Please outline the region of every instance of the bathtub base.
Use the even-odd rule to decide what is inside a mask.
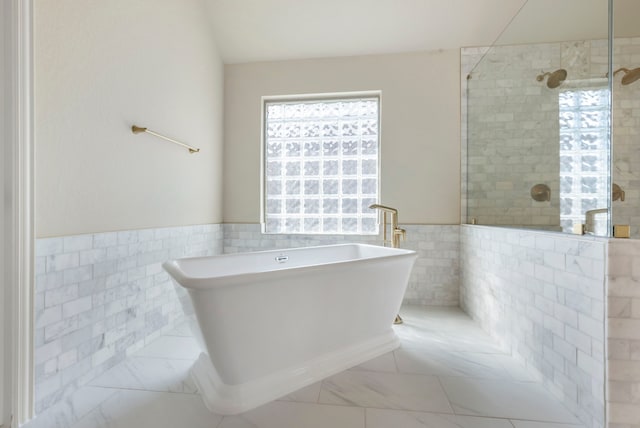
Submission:
[[[222,415],[232,415],[242,413],[281,397],[316,382],[391,351],[399,347],[400,341],[392,329],[387,332],[368,340],[318,357],[296,366],[242,384],[234,385],[225,384],[220,378],[209,357],[206,353],[201,353],[191,370],[191,375],[199,391],[206,406],[210,411]]]

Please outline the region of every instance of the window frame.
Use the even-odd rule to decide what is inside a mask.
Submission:
[[[369,233],[355,232],[357,233],[332,232],[267,232],[267,216],[266,207],[267,203],[266,182],[266,167],[267,157],[266,152],[267,134],[266,108],[267,104],[273,102],[280,102],[284,103],[336,101],[371,98],[376,98],[378,103],[377,122],[378,127],[377,138],[377,163],[376,204],[381,200],[381,183],[382,171],[381,167],[382,137],[382,126],[381,122],[382,112],[382,92],[377,90],[364,91],[321,93],[287,95],[261,96],[261,119],[260,123],[261,129],[260,136],[260,213],[261,233],[271,235],[306,235],[329,236],[374,236],[379,234],[380,226],[379,216],[376,214],[376,226],[375,231]]]

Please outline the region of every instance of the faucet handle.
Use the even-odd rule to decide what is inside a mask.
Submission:
[[[394,230],[394,234],[397,235],[401,236],[403,240],[406,240],[406,230],[402,228],[397,228]]]

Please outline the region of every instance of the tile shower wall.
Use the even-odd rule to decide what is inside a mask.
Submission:
[[[166,330],[171,329],[183,315],[168,275],[160,268],[163,261],[175,257],[218,254],[222,252],[222,225],[200,225],[194,226],[126,231],[40,239],[36,240],[35,352],[36,412],[40,412],[90,380],[126,358],[128,354],[140,348]]]
[[[402,225],[407,231],[407,240],[401,242],[401,247],[418,251],[418,256],[411,275],[404,302],[413,304],[457,306],[459,299],[458,289],[459,285],[459,226],[421,225]],[[382,238],[378,236],[328,235],[263,235],[259,224],[224,224],[224,253],[231,253],[271,249],[353,242],[380,244]]]
[[[624,73],[620,72],[614,77],[612,86],[613,92],[612,101],[613,115],[612,119],[613,127],[613,181],[620,186],[625,193],[625,201],[617,200],[612,203],[614,224],[631,224],[631,237],[640,238],[640,167],[640,152],[638,143],[638,134],[640,130],[640,81],[627,85],[621,85],[621,79]],[[640,38],[615,38],[614,43],[614,70],[624,67],[630,69],[640,66]]]
[[[640,428],[640,240],[611,240],[609,244],[608,257],[608,345],[607,357],[608,375],[608,393],[607,401],[609,428]]]
[[[589,428],[604,427],[604,312],[605,260],[606,240],[566,236],[555,233],[463,225],[461,231],[461,307],[517,357],[541,377],[546,386]]]
[[[514,46],[500,46],[489,49],[479,48],[461,49],[461,62],[463,81],[463,102],[466,121],[463,130],[462,158],[467,167],[463,189],[468,194],[467,209],[462,218],[473,217],[481,224],[520,226],[534,226],[560,229],[560,210],[559,113],[558,98],[559,90],[576,84],[588,88],[592,85],[605,86],[606,82],[594,82],[595,77],[602,79],[607,71],[607,41],[584,41]],[[570,76],[560,89],[551,89],[535,78],[542,70],[551,71],[564,67]],[[534,202],[530,195],[531,186],[539,183],[547,184],[551,190],[551,201]],[[474,143],[467,146],[466,139]]]

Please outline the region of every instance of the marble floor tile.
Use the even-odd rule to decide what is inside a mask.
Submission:
[[[437,377],[430,376],[356,371],[349,370],[323,380],[319,403],[395,409],[454,413]]]
[[[300,389],[280,398],[279,400],[286,401],[302,402],[313,403],[317,403],[321,390],[322,382],[317,382],[306,387]]]
[[[104,387],[127,389],[133,389],[164,392],[197,393],[197,389],[189,374],[189,370],[194,363],[190,360],[174,360],[161,358],[139,357],[131,357],[110,369],[97,378],[90,382],[90,385]]]
[[[505,352],[494,339],[473,322],[460,308],[440,307],[432,307],[404,306],[401,310],[404,314],[404,323],[393,327],[395,331],[401,339],[403,347],[414,347],[444,349],[451,351],[493,353],[505,354]]]
[[[530,420],[535,421],[553,422],[573,424],[577,423],[576,419],[541,385],[536,383],[454,377],[442,377],[440,379],[453,408],[456,414]]]
[[[172,336],[160,336],[160,337],[135,353],[134,356],[143,357],[165,358],[174,359],[183,359],[195,361],[201,353],[201,351],[196,341],[193,337]]]
[[[117,392],[99,406],[86,415],[70,428],[174,428],[178,427],[201,428],[215,428],[223,417],[212,413],[206,408],[199,395],[126,390],[117,390]]]
[[[166,336],[174,336],[191,337],[194,335],[193,334],[190,327],[188,322],[184,322],[178,325],[170,331],[164,334]]]
[[[452,415],[420,412],[380,409],[376,409],[366,408],[366,428],[387,428],[391,427],[404,428],[513,428],[512,424],[507,419],[500,419]]]
[[[365,371],[388,372],[394,373],[398,372],[395,359],[393,352],[389,352],[378,357],[365,362],[357,366],[351,368],[350,370]]]
[[[540,374],[529,369],[520,361],[509,355],[493,354],[493,358],[504,368],[512,380],[526,382],[541,382],[542,380]]]
[[[83,387],[63,400],[47,410],[26,424],[21,428],[68,428],[99,405],[117,392],[117,391],[110,389],[95,387]]]
[[[512,379],[501,363],[494,358],[497,354],[461,352],[454,352],[407,347],[394,351],[399,372],[443,376],[462,376],[492,379]]]
[[[276,401],[237,416],[225,416],[218,428],[365,428],[365,409],[355,407],[322,405]]]
[[[535,376],[503,350],[467,316],[458,308],[403,307],[401,313],[406,323],[393,327],[402,341],[400,348],[309,386],[241,415],[224,417],[208,412],[187,372],[201,352],[187,325],[183,324],[143,348],[28,424],[25,428],[162,428],[166,427],[213,428],[325,428],[581,428],[571,414],[546,391]]]
[[[584,428],[584,425],[563,424],[543,422],[510,420],[515,428]]]

